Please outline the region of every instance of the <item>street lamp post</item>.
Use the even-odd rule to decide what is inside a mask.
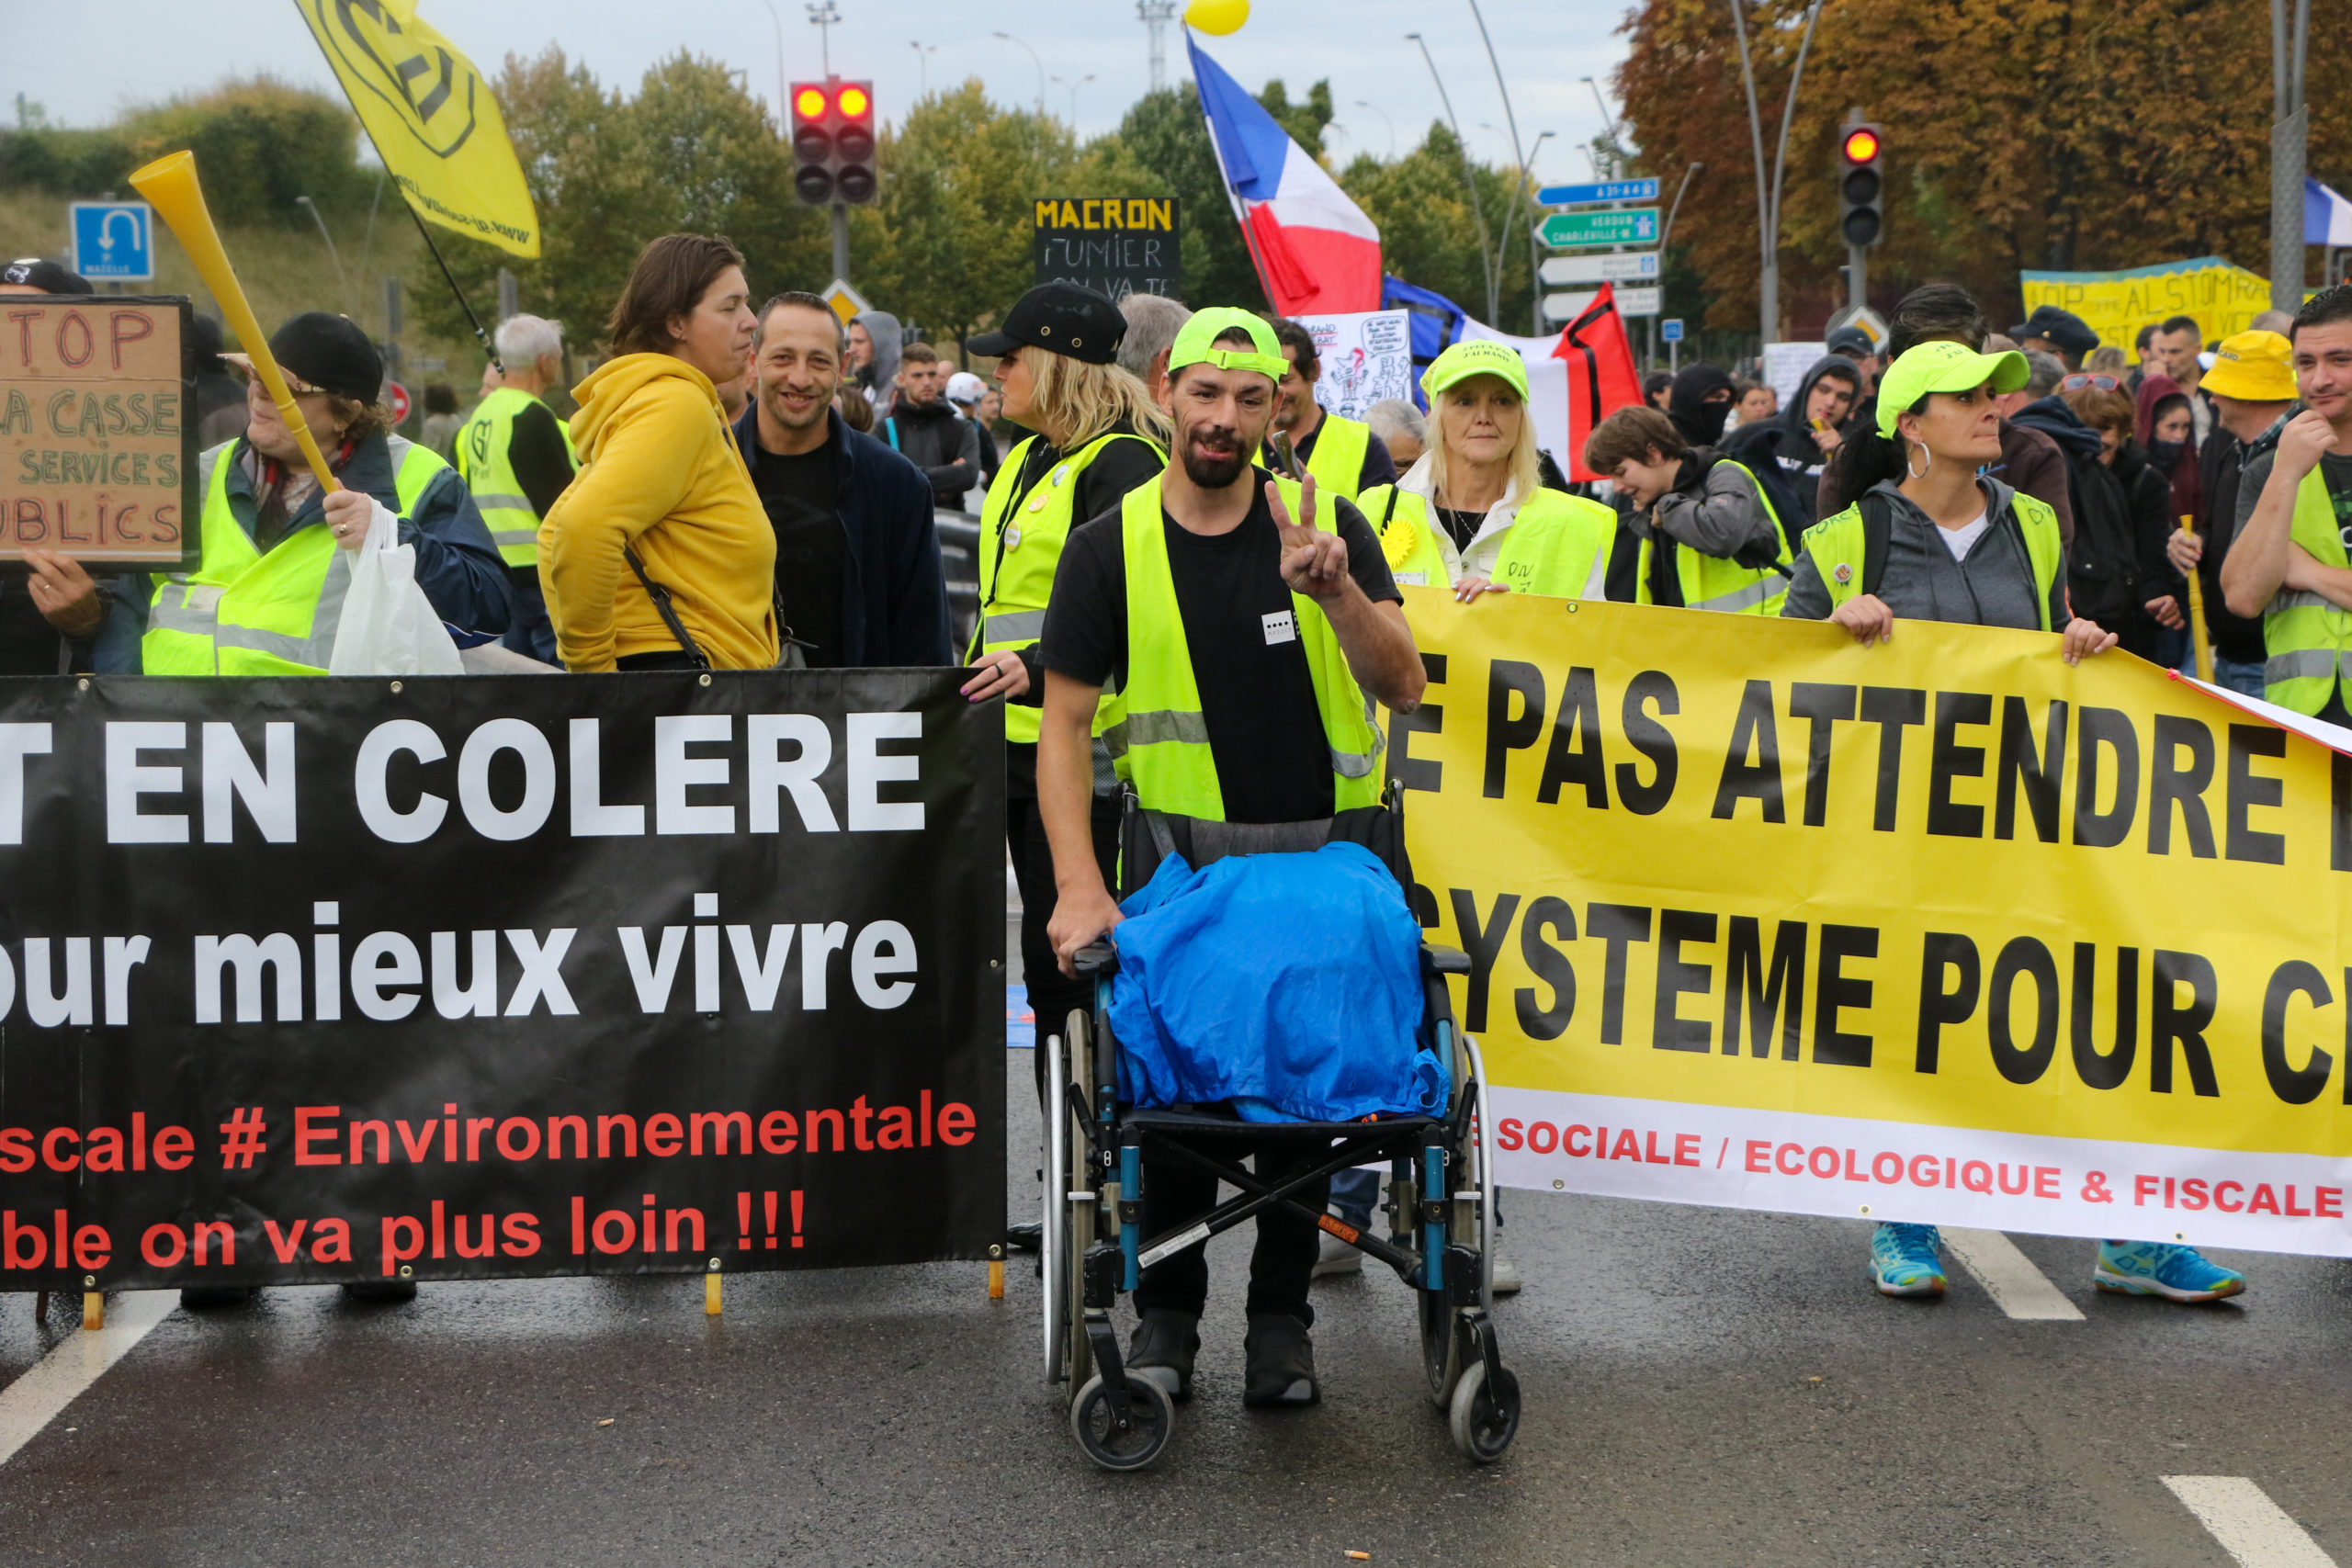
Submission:
[[[1487,53],[1504,110],[1513,154],[1523,184],[1530,162],[1521,148],[1516,127],[1515,113],[1504,77],[1477,0],[1467,0]],[[1531,271],[1531,293],[1535,301],[1536,335],[1541,335],[1542,322],[1538,279]],[[1501,239],[1498,235],[1495,264],[1495,292],[1498,301],[1502,260]]]
[[[1055,74],[1048,79],[1057,85],[1069,85],[1070,96],[1070,107],[1069,122],[1074,130],[1076,125],[1078,92],[1082,85],[1096,79],[1094,73],[1070,81]]]
[[[1417,31],[1405,36],[1419,47],[1439,93],[1447,121],[1455,137],[1463,166],[1464,178],[1468,188],[1480,247],[1482,275],[1487,284],[1487,320],[1491,321],[1498,314],[1498,288],[1483,222],[1482,205],[1464,141],[1441,76],[1422,35]]]
[[[347,310],[354,308],[347,276],[322,215],[313,199],[309,195],[301,195],[295,198],[296,204],[304,207],[312,218],[329,252],[338,276],[340,288]]]
[[[2270,303],[2274,309],[2294,311],[2301,303],[2304,265],[2304,195],[2308,124],[2304,87],[2310,0],[2295,0],[2290,37],[2287,0],[2271,0],[2275,114],[2271,140]]]
[[[842,21],[841,15],[833,0],[808,0],[805,7],[811,24],[820,28],[820,49],[824,73],[830,78],[830,27]]]
[[[1379,115],[1387,128],[1390,159],[1394,159],[1396,154],[1396,138],[1393,121],[1385,109],[1367,100],[1355,100],[1355,107],[1366,108]]]
[[[1046,75],[1040,58],[1034,48],[1022,39],[1005,31],[993,31],[992,36],[999,39],[1014,43],[1031,54],[1038,74],[1037,111],[1041,118],[1046,115]]]
[[[1617,118],[1610,110],[1595,78],[1588,75],[1580,79],[1592,92],[1604,121],[1602,139],[1608,142],[1611,152],[1611,166],[1610,172],[1612,177],[1617,172],[1615,156]],[[1596,160],[1595,170],[1597,176],[1600,172]]]
[[[1540,246],[1535,225],[1531,221],[1528,230],[1531,255],[1532,311],[1534,335],[1541,336],[1545,329],[1540,279]],[[1526,193],[1532,219],[1533,193],[1537,186],[1532,163],[1540,153],[1544,142],[1555,136],[1553,131],[1545,130],[1539,133],[1529,152],[1528,164],[1520,171],[1521,186]],[[1510,233],[1511,220],[1506,220],[1505,233]],[[1514,213],[1520,192],[1514,191]]]
[[[1658,283],[1661,292],[1661,307],[1667,249],[1682,199],[1695,175],[1703,170],[1703,163],[1694,161],[1688,165],[1662,225],[1657,251],[1660,266]],[[1645,359],[1650,368],[1655,369],[1657,317],[1654,313],[1648,320]]]
[[[925,46],[918,40],[910,40],[910,45],[917,53],[918,59],[922,96],[928,97],[927,69],[927,58],[930,53],[936,52],[937,46]]]
[[[770,13],[775,37],[777,80],[777,121],[779,137],[787,135],[790,121],[784,35],[780,15],[773,0],[762,0]]]
[[[1746,0],[1729,0],[1746,93],[1756,175],[1761,270],[1759,279],[1759,313],[1762,343],[1772,343],[1779,329],[1779,279],[1777,257],[1781,196],[1787,141],[1809,44],[1821,10],[1822,0],[1812,0],[1784,104],[1776,158],[1768,177],[1754,72],[1745,20]]]

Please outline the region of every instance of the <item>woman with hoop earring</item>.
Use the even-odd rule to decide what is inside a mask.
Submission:
[[[2118,636],[2068,613],[2066,551],[2053,510],[1978,470],[2002,452],[1996,396],[2023,385],[2030,372],[2020,354],[1982,355],[1961,344],[1939,341],[1919,344],[1899,357],[1880,382],[1875,429],[1852,433],[1837,457],[1840,492],[1861,499],[1807,532],[1782,611],[1783,616],[1834,620],[1865,646],[1891,639],[1898,617],[2048,632],[2068,665],[2117,645]],[[2106,1239],[2096,1253],[2094,1284],[2099,1291],[2204,1303],[2242,1292],[2245,1278],[2185,1245]],[[1913,1223],[1881,1223],[1873,1227],[1869,1272],[1880,1293],[1899,1297],[1940,1297],[1946,1289],[1938,1226]]]
[[[1788,617],[1834,620],[1866,646],[1891,639],[1898,617],[2056,633],[2058,652],[2069,664],[2114,646],[2118,637],[2067,610],[2065,552],[2055,514],[2047,504],[1979,471],[2001,457],[1998,395],[2022,387],[2030,373],[2022,354],[1984,355],[1954,342],[1918,344],[1897,359],[1879,383],[1876,427],[1852,433],[1838,456],[1841,492],[1861,499],[1807,531],[1781,614]]]

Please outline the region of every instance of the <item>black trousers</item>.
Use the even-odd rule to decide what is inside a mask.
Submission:
[[[1313,1324],[1309,1285],[1320,1248],[1320,1231],[1312,1220],[1271,1208],[1258,1214],[1246,1310],[1250,1315],[1283,1314]],[[1205,1214],[1217,1203],[1217,1179],[1189,1165],[1147,1156],[1144,1162],[1143,1230],[1147,1238],[1163,1235]],[[1144,1269],[1133,1299],[1136,1312],[1169,1309],[1197,1316],[1204,1311],[1210,1279],[1203,1242]],[[1250,1164],[1255,1175],[1271,1185],[1329,1156],[1329,1149],[1310,1139],[1257,1146]],[[1298,1190],[1291,1196],[1311,1214],[1320,1213],[1329,1203],[1329,1179]],[[1252,1147],[1247,1141],[1219,1139],[1202,1143],[1203,1152],[1232,1161]]]
[[[1051,852],[1035,796],[1016,795],[1008,798],[1007,842],[1023,908],[1021,936],[1023,980],[1036,1023],[1034,1067],[1042,1098],[1046,1037],[1063,1032],[1069,1012],[1092,1008],[1093,980],[1062,976],[1046,930],[1057,901]],[[1091,823],[1096,857],[1107,886],[1114,891],[1122,802],[1119,796],[1094,796]]]

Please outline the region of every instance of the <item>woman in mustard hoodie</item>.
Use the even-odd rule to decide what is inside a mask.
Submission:
[[[773,606],[775,536],[728,423],[715,384],[741,372],[755,330],[741,254],[723,238],[671,233],[643,250],[610,320],[614,356],[573,390],[581,406],[570,423],[582,468],[541,523],[538,568],[561,659],[575,672],[669,669],[761,669],[777,664],[782,645]]]

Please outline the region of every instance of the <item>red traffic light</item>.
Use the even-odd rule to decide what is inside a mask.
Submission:
[[[827,95],[823,87],[811,84],[803,84],[794,89],[792,98],[793,111],[797,118],[807,121],[825,117],[830,106]]]
[[[849,84],[841,90],[838,100],[838,107],[842,116],[851,119],[864,118],[870,111],[872,107],[869,94],[861,85]]]
[[[1875,129],[1858,126],[1847,131],[1841,143],[1841,153],[1848,163],[1855,164],[1866,164],[1876,159],[1882,152],[1881,139]]]

